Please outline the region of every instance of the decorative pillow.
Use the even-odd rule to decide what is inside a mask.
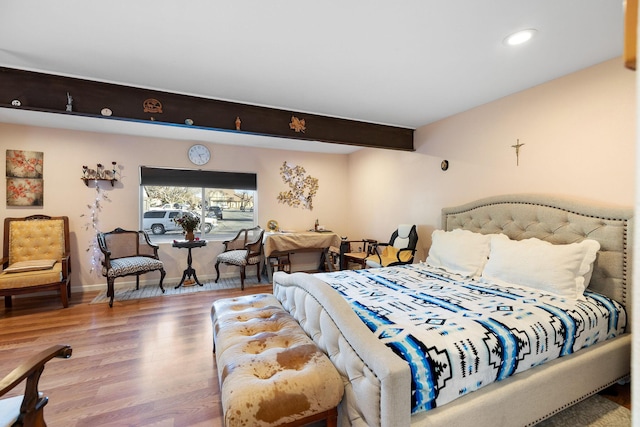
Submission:
[[[460,229],[447,232],[443,230],[435,230],[432,234],[432,244],[426,262],[432,266],[443,269],[447,271],[469,277],[475,277],[480,276],[489,256],[491,236]],[[506,236],[502,235],[505,239],[509,239]]]
[[[589,272],[600,248],[600,244],[596,241],[588,239],[581,242],[563,245],[556,245],[534,238],[519,241],[499,239],[492,240],[489,258],[482,274],[484,279],[526,286],[574,299],[580,298],[586,288],[585,277]]]
[[[30,271],[43,270],[52,268],[56,261],[56,260],[49,259],[47,260],[33,260],[17,262],[12,264],[3,271],[9,273],[14,273]]]

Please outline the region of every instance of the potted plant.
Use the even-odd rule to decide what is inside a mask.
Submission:
[[[199,216],[186,212],[182,214],[173,218],[173,220],[177,225],[181,226],[184,231],[185,235],[185,240],[191,241],[195,240],[194,231],[198,226],[200,224],[200,220]]]

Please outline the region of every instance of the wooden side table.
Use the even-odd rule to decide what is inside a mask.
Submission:
[[[189,279],[193,278],[196,284],[203,286],[199,281],[196,275],[196,270],[192,268],[192,254],[191,252],[192,248],[196,248],[206,246],[207,242],[206,240],[196,240],[192,241],[182,240],[174,240],[173,245],[171,246],[178,248],[188,248],[187,265],[187,269],[184,270],[180,283],[174,288],[177,289],[182,286],[185,281],[185,279]]]

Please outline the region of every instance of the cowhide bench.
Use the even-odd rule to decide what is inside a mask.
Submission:
[[[293,317],[283,309],[278,300],[271,294],[258,294],[215,301],[212,307],[213,336],[218,370],[225,426],[301,426],[326,419],[326,426],[337,426],[337,407],[344,393],[344,384],[339,374],[329,359],[306,334]]]

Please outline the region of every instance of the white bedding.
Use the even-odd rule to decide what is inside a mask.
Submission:
[[[473,280],[450,274],[421,263],[412,265],[366,270],[323,273],[315,275],[342,294],[365,324],[390,348],[408,362],[412,372],[412,413],[432,409],[494,382],[624,333],[626,322],[625,309],[618,303],[599,294],[587,291],[584,299],[573,300],[525,287],[507,286]]]

